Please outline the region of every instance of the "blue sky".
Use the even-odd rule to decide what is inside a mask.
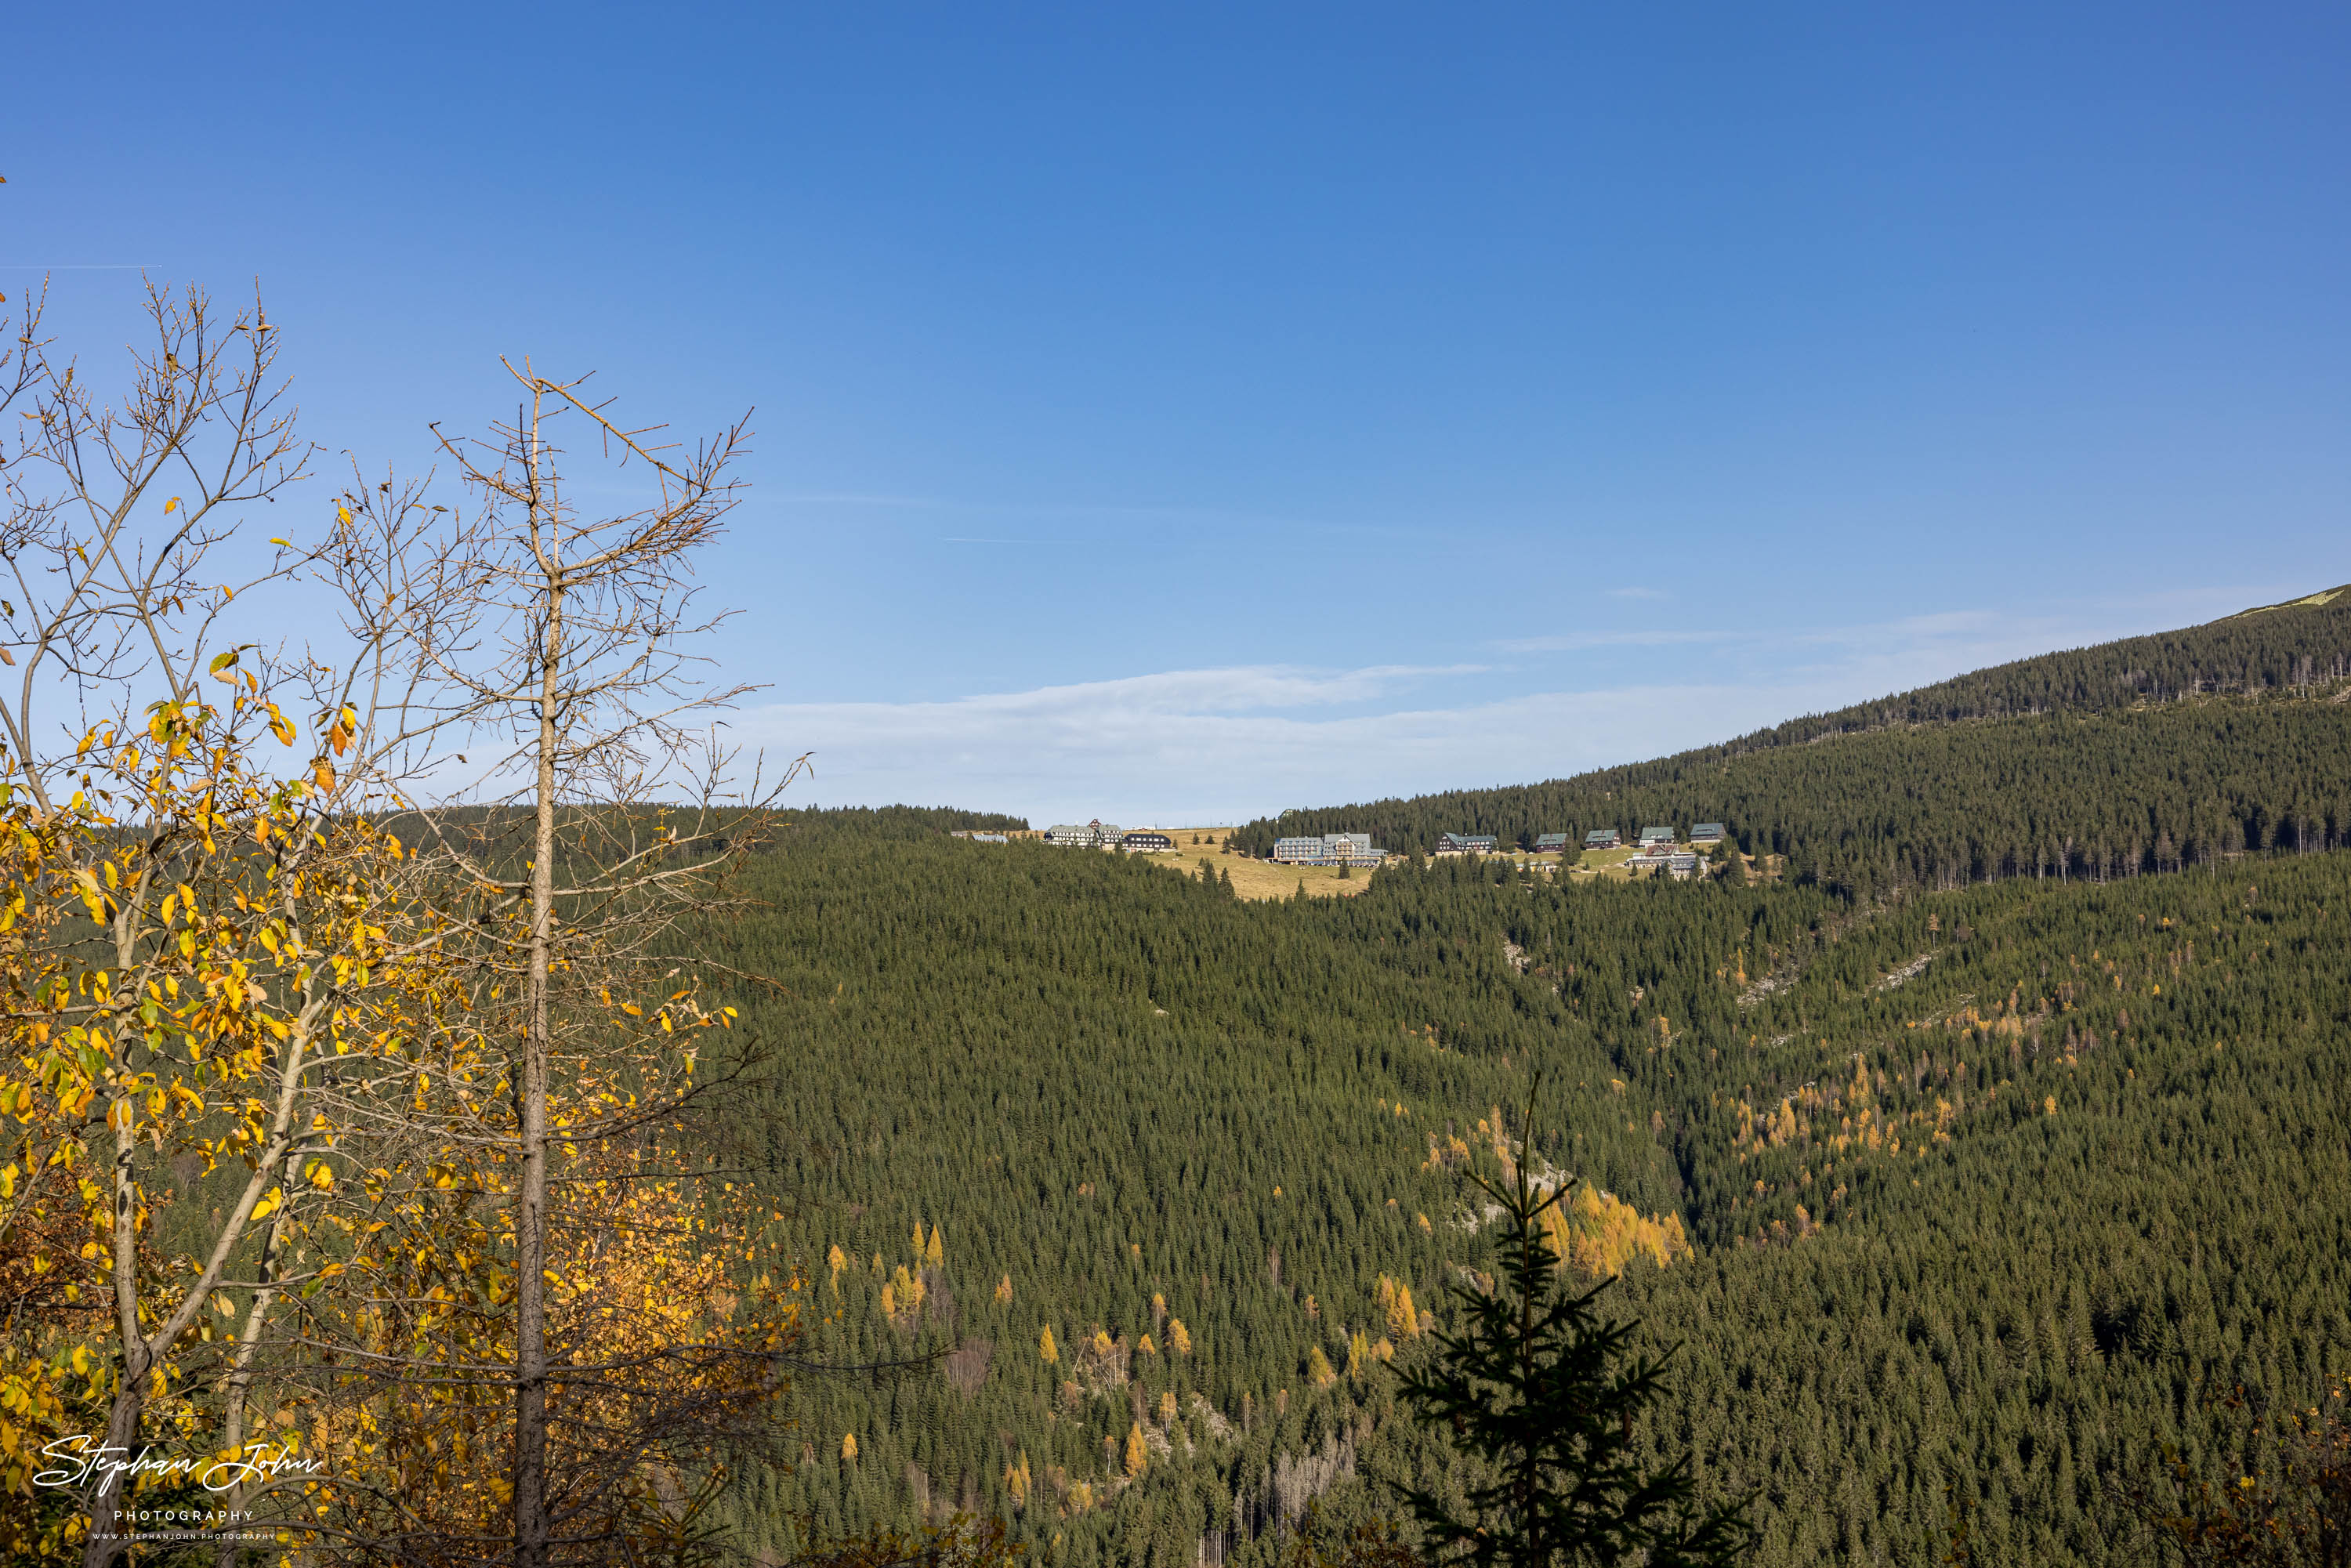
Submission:
[[[15,17],[0,140],[0,290],[52,274],[52,323],[97,371],[126,337],[141,267],[231,295],[261,280],[315,440],[407,468],[428,461],[427,420],[477,428],[507,403],[497,355],[599,375],[627,410],[697,431],[756,405],[750,495],[707,572],[715,600],[745,611],[713,643],[727,674],[768,688],[738,715],[745,737],[817,756],[815,800],[954,801],[1030,814],[1190,821],[1403,791],[1535,779],[1658,752],[2043,648],[2182,623],[2349,579],[2351,12],[2292,6],[1408,7],[120,7]]]

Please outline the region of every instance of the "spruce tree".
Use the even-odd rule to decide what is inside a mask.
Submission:
[[[1639,1416],[1663,1396],[1666,1357],[1641,1357],[1631,1349],[1638,1323],[1604,1320],[1595,1305],[1609,1281],[1580,1293],[1563,1287],[1544,1217],[1575,1184],[1563,1175],[1541,1191],[1532,1176],[1538,1142],[1531,1092],[1522,1149],[1505,1185],[1473,1170],[1468,1178],[1502,1209],[1507,1236],[1499,1278],[1489,1291],[1452,1285],[1457,1328],[1436,1334],[1434,1356],[1397,1374],[1400,1398],[1424,1426],[1473,1460],[1476,1471],[1459,1499],[1392,1481],[1442,1561],[1512,1568],[1562,1568],[1642,1561],[1653,1568],[1692,1568],[1732,1563],[1755,1542],[1741,1505],[1701,1511],[1696,1505],[1687,1457],[1661,1470],[1645,1469],[1635,1456],[1634,1429]]]

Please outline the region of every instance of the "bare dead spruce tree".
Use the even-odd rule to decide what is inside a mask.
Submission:
[[[716,739],[714,715],[747,688],[706,685],[687,643],[714,622],[695,613],[693,560],[716,536],[737,495],[728,470],[746,437],[741,424],[687,452],[618,424],[579,385],[540,378],[527,366],[513,369],[524,400],[516,419],[485,441],[444,440],[480,509],[421,545],[398,539],[401,618],[402,733],[433,736],[471,781],[419,816],[423,856],[469,890],[468,940],[444,947],[466,1005],[437,1028],[454,1049],[507,1085],[503,1119],[469,1099],[448,1104],[427,1141],[472,1150],[470,1185],[497,1195],[510,1225],[512,1301],[496,1303],[511,1322],[510,1538],[495,1543],[521,1568],[616,1556],[632,1514],[624,1498],[670,1437],[705,1440],[777,1386],[772,1368],[751,1364],[785,1348],[781,1319],[747,1312],[726,1333],[670,1334],[667,1385],[641,1364],[629,1375],[638,1388],[666,1387],[619,1413],[611,1403],[622,1375],[576,1343],[550,1347],[549,1278],[583,1236],[614,1227],[684,1223],[588,1214],[601,1182],[563,1179],[564,1162],[585,1160],[605,1178],[713,1088],[695,1075],[695,1034],[733,1016],[700,1003],[702,967],[673,947],[681,920],[713,912],[761,816],[799,765],[767,781]],[[574,507],[556,436],[559,423],[594,445],[611,468],[594,494],[634,483],[641,505],[593,516]],[[360,527],[392,533],[422,503],[384,490],[350,497]],[[412,1547],[445,1529],[415,1519],[403,1538]],[[674,1177],[676,1162],[632,1177]]]

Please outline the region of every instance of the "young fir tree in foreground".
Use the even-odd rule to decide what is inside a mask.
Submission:
[[[1687,1456],[1663,1470],[1645,1470],[1635,1457],[1634,1428],[1639,1415],[1661,1396],[1666,1357],[1642,1358],[1630,1349],[1638,1323],[1604,1320],[1595,1304],[1609,1282],[1581,1292],[1566,1286],[1543,1218],[1574,1186],[1564,1175],[1540,1187],[1531,1170],[1538,1143],[1531,1093],[1521,1155],[1499,1183],[1473,1170],[1469,1177],[1501,1211],[1507,1229],[1500,1276],[1489,1291],[1453,1285],[1458,1329],[1437,1333],[1433,1358],[1398,1375],[1400,1398],[1425,1426],[1446,1434],[1477,1471],[1458,1497],[1392,1483],[1417,1520],[1432,1553],[1446,1562],[1524,1568],[1646,1563],[1651,1568],[1695,1568],[1732,1563],[1753,1543],[1743,1504],[1701,1511],[1696,1504]]]

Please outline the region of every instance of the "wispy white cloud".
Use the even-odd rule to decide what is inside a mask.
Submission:
[[[1722,643],[1728,652],[1682,664],[1683,677],[1645,668],[1639,685],[1527,691],[1528,673],[1475,664],[1379,665],[1346,670],[1253,665],[1186,670],[933,701],[778,704],[745,713],[737,734],[773,751],[815,751],[813,798],[825,803],[905,800],[1015,810],[1040,821],[1102,818],[1176,825],[1247,819],[1290,806],[1334,803],[1451,788],[1534,781],[1728,738],[1762,726],[1929,683],[1984,664],[2127,633],[2135,624],[2100,609],[2075,622],[1970,609],[1884,622],[1747,634],[1708,630],[1572,632],[1493,643],[1510,653]]]
[[[775,705],[744,716],[743,736],[777,750],[815,750],[817,800],[956,801],[1057,820],[1099,815],[1134,821],[1196,822],[1252,817],[1275,809],[1464,784],[1551,777],[1614,759],[1632,732],[1670,746],[1693,744],[1743,726],[1786,700],[1735,688],[1633,688],[1610,692],[1539,694],[1451,707],[1410,707],[1352,714],[1326,711],[1390,688],[1396,672],[1363,670],[1317,677],[1295,672],[1239,669],[1190,672],[929,703]]]
[[[1529,693],[1436,705],[1405,701],[1413,693],[1490,671],[1469,664],[1440,666],[1387,665],[1334,672],[1253,666],[1185,671],[925,702],[773,704],[742,715],[737,737],[777,753],[815,752],[810,798],[826,804],[897,800],[947,802],[1021,812],[1037,821],[1102,817],[1175,823],[1244,820],[1284,807],[1545,778],[1717,739],[1842,695],[1814,683],[1648,685],[1598,691]]]

